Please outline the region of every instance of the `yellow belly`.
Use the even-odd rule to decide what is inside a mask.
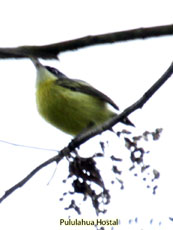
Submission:
[[[73,91],[57,85],[50,81],[41,85],[37,88],[36,95],[36,100],[39,113],[50,123],[56,127],[69,134],[73,135],[77,135],[92,124],[97,125],[101,124],[116,114],[109,110],[104,102],[96,98],[89,95],[78,92]]]

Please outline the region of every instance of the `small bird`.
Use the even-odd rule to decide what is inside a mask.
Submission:
[[[42,117],[48,122],[57,128],[71,135],[75,136],[79,134],[85,130],[102,124],[106,121],[117,115],[117,114],[108,108],[108,104],[112,106],[114,109],[119,110],[118,106],[107,96],[89,84],[81,80],[73,79],[68,78],[62,73],[58,70],[52,67],[42,65],[37,58],[31,58],[31,59],[35,66],[37,71],[36,88],[36,101],[38,110]],[[122,122],[127,125],[134,126],[132,122],[126,117]]]

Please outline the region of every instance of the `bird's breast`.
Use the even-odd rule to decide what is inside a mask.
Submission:
[[[99,99],[90,95],[81,92],[77,92],[67,88],[58,85],[51,81],[43,84],[37,88],[36,95],[36,100],[39,113],[50,123],[63,131],[73,135],[77,135],[78,134],[88,127],[91,123],[96,124],[100,124],[102,123],[113,115],[112,111],[108,110],[105,103]]]

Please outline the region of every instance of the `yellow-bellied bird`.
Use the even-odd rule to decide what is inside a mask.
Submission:
[[[57,69],[48,66],[44,66],[37,60],[39,59],[31,58],[37,70],[36,91],[36,101],[39,112],[42,116],[47,121],[54,126],[65,132],[74,136],[79,134],[85,130],[101,124],[113,117],[118,115],[108,108],[107,104],[110,104],[114,109],[119,110],[118,106],[107,96],[89,84],[81,80],[71,79],[67,77]],[[125,118],[122,122],[125,124],[134,126],[128,118]]]

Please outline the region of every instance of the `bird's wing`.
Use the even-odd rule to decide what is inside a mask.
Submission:
[[[118,106],[107,96],[98,90],[87,83],[81,80],[72,79],[68,78],[61,78],[57,79],[57,84],[63,87],[71,89],[73,91],[75,91],[87,94],[93,96],[94,96],[105,102],[109,103],[111,105],[116,109],[119,110]]]

